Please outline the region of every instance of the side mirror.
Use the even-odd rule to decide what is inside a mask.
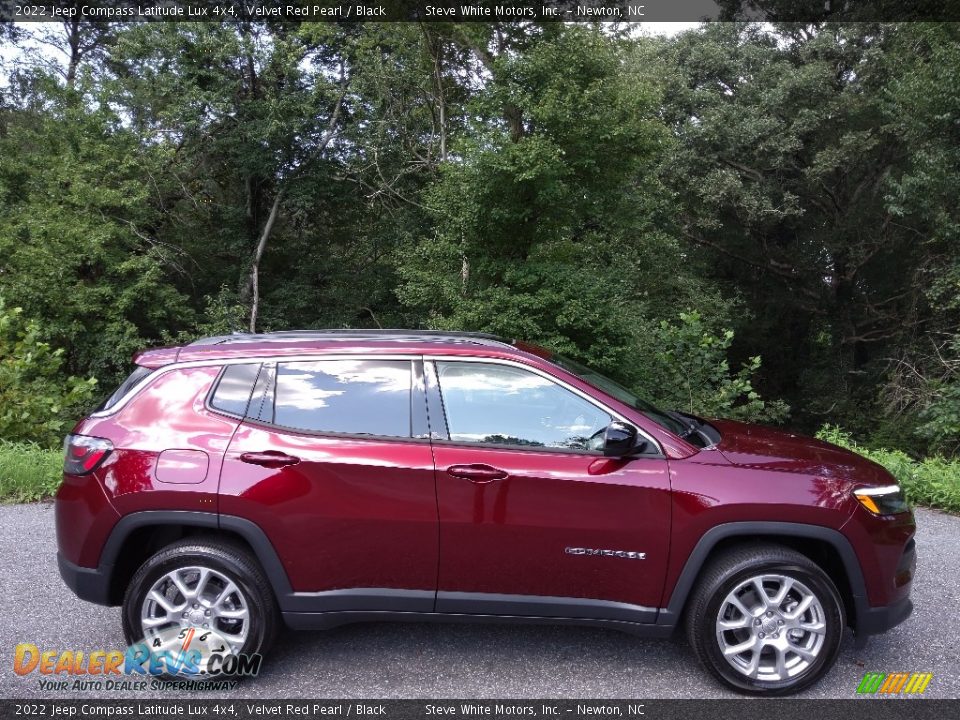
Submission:
[[[638,432],[635,427],[624,422],[613,420],[604,431],[604,441],[603,452],[606,457],[625,457],[637,453],[647,443],[643,442],[638,445]]]

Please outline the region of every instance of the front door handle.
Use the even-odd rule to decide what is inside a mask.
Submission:
[[[455,465],[451,466],[447,469],[447,473],[453,477],[464,479],[478,483],[486,483],[491,481],[504,479],[508,477],[508,473],[500,469],[484,464],[472,464],[470,465]]]
[[[261,452],[246,452],[239,455],[242,462],[273,468],[294,465],[300,463],[300,458],[283,453],[279,451],[268,450]]]

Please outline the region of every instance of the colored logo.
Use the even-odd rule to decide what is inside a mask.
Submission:
[[[124,651],[95,650],[88,653],[81,651],[41,651],[35,644],[23,643],[16,646],[14,653],[14,672],[22,676],[37,672],[42,675],[79,675],[167,677],[216,677],[222,675],[256,676],[259,672],[262,656],[258,654],[234,653],[226,640],[215,631],[175,627],[155,633],[151,638],[135,643]]]
[[[909,673],[905,672],[893,673],[867,672],[855,692],[859,694],[904,695],[916,695],[923,694],[933,677],[932,673]]]

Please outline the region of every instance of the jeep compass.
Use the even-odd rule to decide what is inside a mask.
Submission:
[[[742,693],[776,695],[797,692],[819,679],[833,664],[847,626],[860,642],[903,621],[912,610],[909,595],[915,567],[914,519],[894,478],[881,467],[844,449],[785,431],[657,409],[604,375],[542,348],[474,333],[329,330],[209,337],[182,347],[151,349],[135,355],[136,370],[66,438],[64,478],[55,500],[59,570],[66,583],[85,601],[122,606],[122,627],[129,643],[210,632],[237,654],[266,652],[280,627],[325,628],[367,620],[436,620],[565,623],[612,628],[647,637],[665,637],[682,627],[698,660],[717,680]]]

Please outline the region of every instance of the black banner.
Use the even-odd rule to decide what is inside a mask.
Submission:
[[[185,21],[278,20],[308,22],[351,22],[377,20],[430,22],[456,21],[663,22],[719,21],[747,20],[777,22],[860,21],[960,21],[960,0],[498,0],[351,0],[185,0],[67,0],[28,2],[21,0],[0,0],[0,21],[29,22],[47,22],[78,18],[97,21]]]
[[[727,717],[742,720],[801,720],[839,718],[846,720],[888,720],[910,718],[937,720],[959,716],[960,700],[881,699],[861,698],[854,700],[804,700],[790,699],[768,700],[747,699],[737,700],[360,700],[353,699],[245,700],[105,700],[62,701],[0,700],[0,718],[177,718],[228,718],[235,720],[274,718],[278,720],[325,720],[385,718],[391,720],[488,718],[492,720],[543,719],[593,720],[606,718],[648,720],[720,720]]]

